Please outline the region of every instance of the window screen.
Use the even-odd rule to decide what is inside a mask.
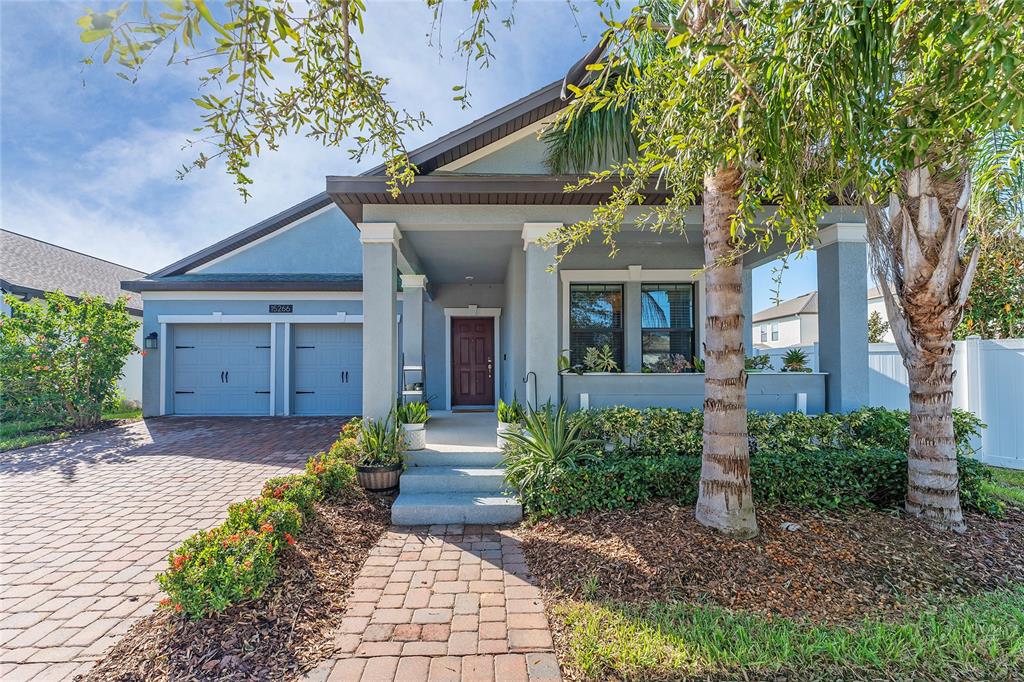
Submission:
[[[619,284],[572,284],[570,288],[569,312],[570,316],[570,359],[573,364],[582,364],[587,348],[609,346],[620,368],[623,368],[623,286]]]
[[[693,285],[686,283],[677,284],[643,284],[641,288],[642,322],[642,352],[644,365],[651,366],[671,355],[682,355],[692,362],[694,351]]]

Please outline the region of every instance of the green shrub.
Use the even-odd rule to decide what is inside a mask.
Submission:
[[[260,597],[274,577],[277,562],[273,535],[256,531],[235,532],[223,526],[194,534],[169,554],[169,568],[158,576],[159,583],[169,597],[160,604],[196,619],[224,610],[228,606]]]
[[[757,502],[829,510],[861,506],[884,509],[902,507],[907,487],[907,461],[905,453],[883,449],[851,450],[820,449],[800,452],[759,452],[751,457],[751,474],[754,497]],[[564,470],[519,488],[527,514],[533,518],[577,515],[588,511],[630,508],[656,498],[666,498],[685,505],[696,503],[701,465],[700,457],[684,456],[639,457],[614,453],[574,470]],[[965,507],[993,515],[1001,513],[1002,505],[985,491],[984,483],[992,477],[984,465],[972,458],[962,456],[959,460],[961,480],[961,500]]]
[[[292,503],[297,506],[304,516],[310,515],[313,511],[313,505],[322,498],[322,492],[316,479],[302,474],[294,474],[269,479],[265,482],[262,491],[262,497],[283,500]]]
[[[334,444],[328,452],[321,452],[308,460],[306,466],[306,476],[316,480],[324,498],[341,497],[351,494],[356,488],[356,470],[350,460],[349,446],[338,447],[340,441]],[[358,453],[358,444],[354,448]]]
[[[883,448],[898,451],[906,451],[909,438],[909,416],[906,411],[881,408],[863,408],[846,414],[806,415],[795,411],[783,414],[748,412],[748,430],[753,451],[788,452],[810,452],[823,449],[868,450]],[[572,415],[572,420],[582,425],[581,435],[613,444],[616,453],[646,456],[672,455],[701,456],[702,449],[703,413],[699,410],[683,411],[670,408],[647,408],[614,407],[598,410],[580,411]],[[958,455],[966,456],[974,453],[972,442],[978,438],[984,425],[971,412],[955,409],[953,415]]]
[[[507,481],[518,489],[524,489],[563,473],[576,470],[581,464],[594,459],[593,449],[599,445],[598,440],[579,438],[580,424],[572,422],[569,418],[564,404],[556,411],[549,403],[539,412],[530,407],[524,418],[524,431],[513,430],[503,433],[507,446],[503,463]]]
[[[298,506],[291,502],[280,499],[261,497],[233,504],[228,507],[228,516],[224,526],[227,531],[235,533],[243,533],[253,531],[272,534],[278,546],[291,540],[301,530],[303,515]]]

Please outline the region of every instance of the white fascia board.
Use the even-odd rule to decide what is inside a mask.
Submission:
[[[323,214],[332,209],[337,209],[337,207],[333,202],[321,208],[294,221],[286,226],[272,232],[244,245],[238,247],[209,261],[187,271],[186,274],[200,273],[213,266],[244,251],[277,237],[311,219]]]

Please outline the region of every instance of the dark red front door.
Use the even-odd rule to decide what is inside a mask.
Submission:
[[[494,401],[494,322],[492,318],[452,318],[452,405],[492,405]]]

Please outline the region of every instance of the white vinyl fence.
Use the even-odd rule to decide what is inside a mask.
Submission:
[[[954,380],[954,406],[975,413],[987,426],[978,445],[980,460],[996,466],[1024,469],[1024,339],[986,340],[971,338],[955,342],[954,365],[956,376]],[[895,409],[909,409],[909,400],[907,372],[895,343],[869,345],[869,400],[871,405]],[[773,368],[781,369],[781,358],[790,348],[777,349],[758,349],[758,354],[771,356]],[[808,356],[808,365],[816,372],[818,368],[817,344],[800,347]]]

